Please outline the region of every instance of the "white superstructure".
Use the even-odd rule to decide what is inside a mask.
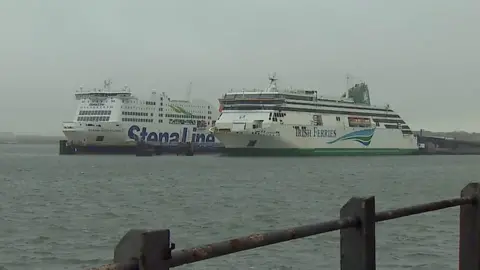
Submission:
[[[74,94],[78,103],[74,121],[63,123],[63,132],[69,142],[76,145],[95,146],[117,146],[133,145],[142,140],[153,144],[158,143],[196,142],[201,143],[218,143],[214,136],[207,131],[218,117],[219,110],[205,100],[172,100],[164,92],[160,93],[153,91],[149,99],[143,100],[135,97],[127,86],[120,90],[110,90],[111,82],[105,80],[103,89],[85,90],[81,88]]]
[[[219,99],[221,114],[211,131],[225,145],[227,153],[234,155],[348,155],[356,154],[412,154],[418,151],[417,140],[410,128],[401,117],[388,106],[382,107],[372,106],[370,102],[368,87],[365,83],[356,84],[352,87],[340,98],[329,98],[321,96],[316,90],[281,90],[276,88],[276,77],[271,77],[269,87],[265,90],[246,90],[229,92]]]

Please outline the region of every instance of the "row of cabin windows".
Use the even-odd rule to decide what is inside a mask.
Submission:
[[[393,110],[386,108],[367,107],[355,106],[351,106],[360,104],[353,104],[350,102],[344,102],[336,100],[332,100],[323,98],[319,99],[315,97],[311,96],[299,96],[271,94],[247,95],[228,95],[224,97],[222,101],[223,105],[229,105],[254,104],[283,104],[281,103],[296,105],[302,105],[322,107],[339,108],[343,108],[365,110],[373,110],[378,111],[393,112]],[[309,103],[301,102],[295,102],[291,101],[285,102],[284,99],[303,101],[328,101],[332,104]]]
[[[193,120],[175,119],[169,119],[169,124],[191,125],[195,125],[200,128],[200,127],[205,128],[209,125],[210,125],[210,121],[198,120]],[[211,122],[213,126],[214,125],[216,121],[214,120]]]
[[[281,109],[284,111],[299,112],[314,113],[326,114],[341,115],[364,116],[368,117],[391,118],[395,118],[400,119],[400,116],[397,114],[387,114],[383,113],[383,114],[378,113],[345,111],[329,110],[323,109],[303,108],[285,107]],[[268,110],[272,109],[262,106],[251,106],[247,107],[239,106],[231,106],[222,108],[224,111],[235,110],[249,110],[247,111],[256,110]]]
[[[141,104],[152,105],[156,105],[156,102],[152,101],[147,101],[131,100],[122,100],[123,103],[134,103]],[[163,101],[163,97],[160,97],[160,100]],[[161,103],[161,107],[163,104],[164,103]]]
[[[202,120],[194,120],[176,119],[168,119],[170,124],[192,124],[192,125],[200,123],[207,123],[206,121]],[[159,123],[161,123],[164,121],[161,119],[160,118]],[[208,123],[210,122],[209,120]],[[214,122],[216,121],[211,121]]]
[[[400,125],[399,124],[395,125],[389,124],[385,124],[385,128],[390,129],[399,129],[400,127]]]
[[[405,129],[410,130],[410,127],[407,125],[401,125],[401,123],[398,123],[394,125],[392,124],[385,124],[386,129],[387,128],[394,129]]]
[[[92,99],[85,99],[85,98],[81,100],[81,103],[91,103],[96,104],[96,102],[91,100]],[[116,102],[115,99],[107,99],[105,103],[102,104],[104,104],[109,102],[110,101],[111,103],[115,103]]]
[[[162,107],[161,107],[157,110],[163,112],[164,111]],[[212,112],[210,111],[208,111],[207,114],[212,114]],[[210,106],[208,106],[209,108],[207,109],[210,109]]]
[[[385,128],[390,129],[401,129],[402,134],[406,135],[410,135],[414,133],[413,132],[408,125],[400,125],[400,123],[396,124],[398,125],[386,124],[385,123]]]
[[[392,119],[384,119],[380,120],[378,119],[374,119],[375,124],[377,127],[380,126],[380,121],[384,123],[391,123],[402,124],[406,123],[402,120]],[[277,122],[277,117],[282,117],[286,116],[286,113],[282,113],[274,112],[272,118],[272,113],[269,114],[269,120],[272,120],[273,122]],[[371,126],[371,124],[356,124],[355,127],[358,127]],[[393,128],[393,126],[397,127],[397,125],[391,125],[385,124],[386,128]],[[341,117],[337,116],[336,117],[336,121],[339,122],[341,121]],[[406,125],[401,126],[406,129],[411,129]],[[318,120],[316,123],[320,123]],[[348,126],[352,126],[351,124]]]
[[[371,127],[371,119],[366,119],[369,121],[364,121],[357,123],[349,121],[349,126],[352,127]],[[313,124],[317,126],[321,126],[323,125],[322,116],[320,115],[314,115],[313,118]],[[400,128],[401,123],[397,122],[397,125],[385,124],[386,129],[387,128]],[[276,116],[279,114],[283,116],[284,116],[284,113],[274,113],[273,121],[275,122],[277,121]],[[337,116],[335,121],[339,122],[341,121],[341,117]],[[377,119],[377,121],[374,120],[376,126],[380,126],[380,123]],[[410,129],[407,125],[403,125],[402,128],[409,130]],[[270,113],[269,118],[269,120],[272,120],[272,113]],[[404,124],[403,120],[402,121]]]
[[[153,111],[156,109],[153,107],[145,107],[129,106],[122,106],[121,109],[131,110],[146,111]]]
[[[226,94],[228,95],[224,95],[223,99],[228,100],[242,99],[246,98],[251,99],[284,99],[282,98],[297,100],[313,101],[314,100],[314,96],[302,96],[283,94],[257,94],[259,95],[251,94],[246,94],[248,95],[242,94]]]
[[[148,123],[152,123],[153,121],[153,119],[137,118],[122,118],[122,121],[127,122],[133,122]]]
[[[195,120],[176,119],[169,119],[169,124],[187,125],[196,125],[197,123],[197,121]]]
[[[109,118],[111,117],[105,116],[79,116],[77,119],[77,121],[92,121],[99,122],[97,121],[104,122],[109,121]]]
[[[79,115],[111,115],[111,110],[81,110],[79,113]]]
[[[173,122],[174,120],[175,124],[182,123],[193,124],[202,125],[207,123],[207,121],[203,120],[193,120],[177,119],[169,119],[172,124],[172,120]],[[210,122],[209,120],[208,122]]]
[[[385,124],[385,128],[390,129],[399,129],[401,128],[402,133],[405,134],[413,134],[413,133],[408,125],[400,125],[406,123],[402,120],[390,119],[382,119],[381,121],[383,122],[392,123],[396,123],[395,125],[389,124]],[[370,119],[367,120],[370,120],[362,123],[353,123],[349,122],[349,126],[352,127],[370,127],[371,125]],[[286,115],[286,113],[279,113],[277,112],[273,113],[273,118],[272,115],[272,111],[269,115],[269,120],[272,120],[273,122],[277,122],[277,117],[282,117]],[[321,115],[314,115],[313,118],[313,124],[319,126],[323,125],[323,123]],[[377,127],[380,126],[380,121],[379,119],[374,119],[374,122]],[[339,122],[341,121],[341,117],[337,116],[336,117],[336,121]]]
[[[155,105],[156,105],[156,102],[152,101],[148,101],[132,100],[122,100],[123,103],[127,103],[134,104],[132,103],[138,104]],[[208,107],[206,108],[211,109],[211,106],[193,105],[188,106],[186,107],[199,108],[203,108]],[[163,102],[162,102],[158,105],[162,106],[164,105]],[[163,97],[160,97],[160,101],[164,101],[163,100]],[[170,98],[168,98],[168,101],[170,101]]]
[[[122,111],[122,115],[126,115],[139,116],[148,116],[148,113],[144,112],[134,112]],[[153,116],[153,113],[151,113],[150,116]]]
[[[165,114],[165,117],[177,118],[190,119],[206,119],[206,116],[196,115],[189,115],[179,114],[181,115],[175,114]]]
[[[304,101],[313,101],[317,100],[326,101],[330,101],[338,103],[348,103],[349,105],[349,102],[343,102],[338,100],[334,100],[322,98],[317,98],[319,97],[309,95],[303,96],[298,95],[280,94],[260,94],[256,95],[250,94],[246,95],[242,94],[236,94],[234,95],[226,95],[222,98],[225,100],[234,100],[239,99],[241,100],[246,98],[249,99],[269,99],[273,100],[278,99],[286,99]],[[310,95],[314,93],[314,91],[310,91]]]

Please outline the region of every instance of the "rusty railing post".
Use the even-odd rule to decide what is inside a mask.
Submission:
[[[356,227],[341,229],[340,234],[341,270],[375,270],[376,266],[375,245],[375,200],[373,196],[366,198],[359,198],[355,197],[350,199],[340,210],[340,218],[354,217],[358,219],[358,223]]]
[[[470,183],[461,190],[461,197],[472,197],[474,200],[472,204],[460,205],[460,225],[459,248],[459,270],[480,270],[480,209],[479,205],[480,201],[480,183]]]
[[[114,263],[120,265],[125,265],[128,269],[151,270],[169,270],[169,260],[171,256],[170,239],[170,230],[164,230],[151,231],[145,230],[130,230],[122,238],[115,248],[114,253]]]
[[[142,234],[147,230],[133,229],[125,234],[116,246],[114,250],[114,257],[113,262],[117,264],[128,264],[137,265],[140,259],[142,242]]]
[[[169,259],[171,259],[170,230],[157,230],[155,231],[150,231],[142,233],[142,241],[141,256],[139,266],[139,270],[169,270]]]

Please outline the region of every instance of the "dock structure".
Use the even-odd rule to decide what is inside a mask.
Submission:
[[[454,138],[431,136],[424,136],[420,135],[416,137],[420,148],[420,154],[426,154],[449,155],[480,155],[480,141],[473,141],[461,140]]]
[[[96,268],[90,270],[164,270],[229,254],[324,233],[339,230],[340,234],[340,265],[342,270],[372,270],[376,269],[375,230],[376,223],[399,218],[453,207],[460,206],[459,269],[464,270],[480,270],[480,183],[470,183],[462,189],[460,197],[379,212],[375,212],[375,197],[353,197],[342,207],[339,214],[340,218],[335,220],[264,233],[257,233],[242,237],[182,250],[176,250],[175,244],[170,242],[170,230],[166,229],[153,231],[143,230],[131,230],[122,238],[114,250],[113,263]]]

